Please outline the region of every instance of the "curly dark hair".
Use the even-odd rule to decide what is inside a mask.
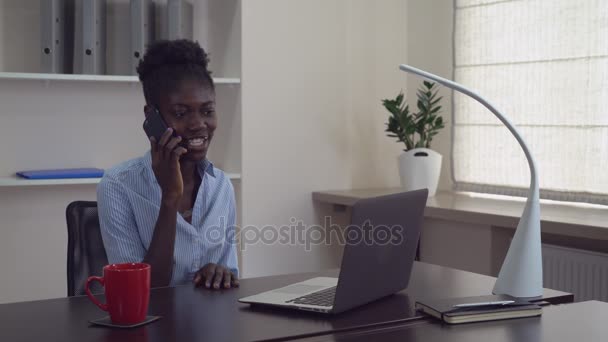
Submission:
[[[144,96],[148,104],[154,105],[158,105],[158,99],[160,94],[175,90],[183,80],[192,80],[199,81],[201,85],[210,87],[213,91],[215,89],[211,73],[208,69],[209,58],[207,54],[201,46],[196,42],[184,39],[178,40],[161,40],[151,43],[147,48],[142,60],[141,59],[136,69],[143,87]]]

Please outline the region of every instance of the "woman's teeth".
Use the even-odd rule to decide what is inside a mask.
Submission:
[[[207,137],[203,137],[201,138],[193,138],[188,140],[187,142],[189,147],[198,147],[203,146],[208,139]]]

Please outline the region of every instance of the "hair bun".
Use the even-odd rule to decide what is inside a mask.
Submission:
[[[138,65],[137,70],[139,77],[142,81],[154,70],[170,65],[199,66],[203,68],[205,72],[208,72],[208,66],[209,60],[207,54],[201,46],[196,42],[184,39],[178,40],[166,40],[156,41],[149,45],[143,58]]]

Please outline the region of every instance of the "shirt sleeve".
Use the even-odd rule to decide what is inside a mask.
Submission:
[[[229,192],[230,194],[230,200],[227,221],[226,234],[224,246],[219,264],[228,268],[239,277],[239,273],[237,253],[236,219],[236,206],[233,186],[228,179]]]
[[[97,188],[98,210],[102,237],[109,263],[117,263],[140,262],[144,259],[146,252],[139,235],[133,213],[123,185],[107,177],[103,177]]]

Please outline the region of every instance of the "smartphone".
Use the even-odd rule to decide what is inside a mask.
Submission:
[[[148,137],[154,137],[156,140],[156,142],[159,142],[162,136],[168,128],[159,111],[156,107],[152,107],[152,109],[148,112],[145,120],[143,124],[143,128]]]

